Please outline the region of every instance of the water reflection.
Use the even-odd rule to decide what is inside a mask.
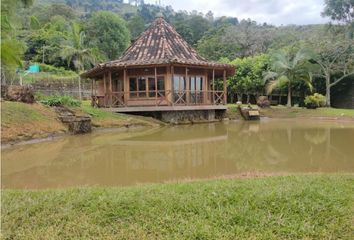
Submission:
[[[354,172],[354,151],[353,147],[354,137],[354,125],[305,121],[273,121],[253,122],[221,123],[168,127],[145,134],[126,133],[122,134],[110,133],[68,137],[54,141],[16,147],[9,149],[3,150],[2,171],[2,183],[4,188],[43,188],[91,185],[105,186],[128,185],[140,183],[168,181],[189,178],[205,178],[249,172],[332,172],[345,171]]]

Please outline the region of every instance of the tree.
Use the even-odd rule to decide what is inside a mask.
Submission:
[[[266,54],[262,54],[254,57],[238,58],[232,61],[231,64],[235,65],[236,69],[237,69],[235,75],[229,79],[229,85],[231,93],[236,93],[238,101],[242,101],[243,94],[247,94],[247,102],[249,102],[250,95],[252,94],[257,96],[263,93],[264,86],[263,79],[263,72],[269,70],[270,60],[270,56]]]
[[[62,58],[66,60],[68,64],[73,64],[76,70],[79,74],[79,97],[81,100],[81,80],[80,73],[84,72],[85,66],[94,64],[96,60],[94,52],[92,49],[88,48],[84,45],[85,39],[85,34],[82,30],[79,24],[72,22],[71,27],[71,33],[69,38],[65,45],[64,44],[61,53]]]
[[[313,56],[312,61],[320,66],[317,76],[319,76],[325,79],[326,87],[326,104],[329,108],[331,105],[331,88],[347,78],[354,75],[354,41],[349,39],[340,38],[338,35],[332,38],[324,37],[319,41],[318,39],[314,40],[310,45],[314,52]]]
[[[140,16],[136,15],[132,17],[128,20],[128,22],[127,27],[129,28],[131,35],[132,39],[136,39],[145,29],[145,26],[144,21]]]
[[[335,20],[347,23],[352,23],[354,19],[354,0],[325,0],[325,8],[323,12],[322,11],[322,16],[328,16],[333,20]]]
[[[43,7],[45,8],[40,8],[36,11],[34,13],[38,20],[41,24],[45,24],[48,23],[53,16],[61,16],[67,21],[72,21],[76,19],[78,14],[78,13],[73,10],[73,8],[69,7],[70,6],[63,4],[55,3],[50,5]]]
[[[350,38],[354,38],[354,0],[325,0],[325,8],[323,12],[322,11],[322,16],[327,16],[331,18],[332,20],[341,22],[346,24],[347,28],[347,34]]]
[[[59,67],[63,67],[67,66],[59,54],[62,48],[62,44],[70,37],[71,33],[71,25],[66,21],[64,17],[60,16],[53,16],[48,23],[44,24],[41,28],[37,29],[33,29],[27,33],[26,40],[25,38],[27,47],[25,53],[25,60],[45,63]]]
[[[202,38],[198,41],[197,48],[198,52],[204,57],[211,60],[217,60],[223,57],[229,58],[230,59],[234,59],[238,56],[239,48],[236,44],[231,43],[227,42],[223,42],[221,39],[226,33],[228,28],[225,26],[220,26],[212,28],[204,34]]]
[[[191,16],[186,14],[182,12],[183,13],[179,13],[177,17],[173,23],[175,27],[177,32],[192,46],[196,46],[197,42],[202,38],[205,33],[206,32],[210,29],[211,25],[207,19],[197,13],[192,14]]]
[[[87,42],[89,42],[91,47],[97,47],[101,52],[105,54],[108,59],[111,60],[118,58],[121,54],[128,46],[130,42],[130,34],[128,29],[127,29],[125,21],[116,14],[112,12],[106,11],[99,11],[95,12],[89,21],[87,28],[87,33],[89,37]]]
[[[221,39],[221,42],[224,44],[234,45],[238,46],[238,57],[244,57],[253,56],[261,53],[265,53],[271,44],[274,38],[274,27],[270,26],[263,26],[259,25],[255,22],[249,19],[247,20],[243,20],[237,25],[228,27]]]
[[[267,89],[268,93],[272,92],[274,88],[278,87],[285,84],[288,89],[287,106],[290,107],[292,106],[291,100],[292,94],[292,88],[296,81],[301,81],[305,82],[308,87],[312,88],[311,81],[312,83],[312,75],[309,68],[308,61],[310,58],[309,52],[304,49],[297,50],[295,57],[282,50],[275,52],[271,57],[271,67],[272,71],[268,71],[264,76],[264,80],[267,84]]]
[[[2,0],[1,3],[1,79],[5,78],[5,73],[10,74],[8,73],[14,72],[14,68],[22,66],[22,60],[23,54],[25,47],[23,42],[17,39],[17,33],[16,28],[20,27],[20,22],[19,24],[17,20],[16,9],[23,7],[28,7],[34,2],[31,0]]]

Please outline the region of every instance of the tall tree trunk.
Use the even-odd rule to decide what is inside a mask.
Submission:
[[[237,101],[241,102],[242,103],[243,94],[241,93],[237,93]]]
[[[330,80],[330,76],[328,75],[326,75],[326,105],[327,107],[331,107],[331,91]]]
[[[247,94],[247,104],[249,104],[250,100],[250,94]]]
[[[288,88],[288,92],[287,107],[291,108],[290,107],[292,106],[291,99],[292,96],[290,95],[292,95],[291,90],[291,84],[289,81]]]

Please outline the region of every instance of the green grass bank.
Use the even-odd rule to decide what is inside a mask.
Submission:
[[[63,134],[69,132],[66,126],[60,122],[54,109],[41,103],[28,104],[20,102],[3,101],[1,104],[1,131],[2,129],[1,139],[2,143],[17,142],[39,138],[43,138],[55,135]],[[107,112],[101,109],[91,107],[89,101],[83,101],[80,107],[72,107],[70,108],[79,114],[90,114],[93,127],[100,128],[108,128],[131,127],[139,126],[156,127],[162,122],[149,118],[129,115],[116,113]]]
[[[309,109],[298,107],[287,108],[286,106],[282,106],[271,106],[271,108],[260,109],[260,113],[262,117],[277,118],[307,118],[322,119],[335,120],[354,121],[354,109],[347,109],[329,108],[325,108]],[[236,104],[228,104],[227,118],[236,119],[240,119],[242,118],[239,113],[237,109]],[[258,106],[252,105],[253,108],[258,108]]]
[[[3,239],[353,239],[354,197],[354,175],[300,175],[298,176],[284,176],[249,179],[212,180],[195,182],[160,184],[118,188],[82,188],[32,191],[18,190],[2,190],[2,229]]]

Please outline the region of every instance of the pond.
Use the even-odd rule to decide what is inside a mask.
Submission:
[[[200,179],[259,173],[266,174],[271,174],[339,172],[354,172],[354,123],[341,123],[299,119],[297,120],[263,120],[259,122],[236,122],[190,125],[172,126],[144,131],[108,132],[104,133],[100,132],[86,135],[64,137],[51,141],[15,146],[2,150],[2,187],[28,189],[58,188],[82,186],[122,186],[139,184]]]

